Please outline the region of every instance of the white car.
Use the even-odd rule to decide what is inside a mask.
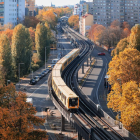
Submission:
[[[38,82],[40,78],[38,77],[40,76],[35,76],[34,78],[36,82]]]

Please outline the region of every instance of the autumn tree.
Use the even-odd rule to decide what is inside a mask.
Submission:
[[[103,40],[102,39],[102,34],[105,29],[106,28],[102,25],[99,25],[95,27],[94,30],[93,35],[94,41],[96,41],[100,43],[101,44]]]
[[[129,80],[134,81],[138,81],[136,82],[140,83],[140,62],[139,64],[140,60],[140,52],[135,49],[131,48],[126,48],[124,51],[119,53],[119,55],[116,55],[109,64],[108,74],[110,75],[109,81],[111,84],[111,85],[119,81],[116,79],[121,79],[122,84],[123,83],[131,81]]]
[[[0,54],[1,58],[0,59],[1,60],[0,64],[5,72],[5,80],[11,79],[12,73],[12,61],[11,48],[9,40],[7,36],[2,34],[0,40]]]
[[[26,28],[30,28],[31,27],[36,28],[36,26],[40,21],[40,20],[33,16],[25,16],[24,21],[23,19],[23,24]]]
[[[12,39],[13,33],[13,29],[6,29],[5,32],[4,30],[2,34],[5,34],[8,38],[10,42],[10,46],[12,43]]]
[[[135,25],[131,30],[131,33],[129,39],[129,43],[128,47],[133,48],[135,48],[140,51],[140,25],[139,24]]]
[[[122,52],[121,52],[117,55],[114,56],[112,60],[109,64],[108,75],[110,75],[109,79],[108,80],[112,87],[112,89],[110,93],[108,95],[108,107],[113,109],[115,112],[121,111],[121,120],[123,124],[127,129],[140,135],[139,131],[140,129],[139,125],[140,119],[140,113],[139,115],[140,107],[140,92],[139,88],[140,84],[140,52],[137,50],[133,48],[127,48]],[[137,127],[137,131],[136,129]]]
[[[55,27],[57,23],[57,17],[56,17],[52,8],[48,9],[47,7],[47,10],[45,9],[40,10],[38,15],[36,16],[39,20],[43,22],[47,22],[53,30],[54,28],[55,30]]]
[[[46,131],[42,131],[38,129],[37,128],[35,131],[34,126],[38,126],[43,125],[43,124],[45,120],[36,116],[35,115],[36,112],[34,107],[33,107],[31,103],[26,102],[26,98],[27,98],[26,94],[21,92],[16,93],[15,90],[14,85],[11,84],[7,86],[9,87],[4,87],[0,88],[1,94],[3,91],[3,96],[5,101],[0,108],[0,131],[0,139],[3,140],[22,140],[39,139],[46,138]],[[3,105],[8,105],[8,107],[7,108]],[[6,92],[6,97],[5,94],[5,90]],[[7,88],[9,89],[6,89]]]
[[[130,30],[130,24],[129,26],[128,22],[124,21],[122,24],[122,28],[125,29],[126,29],[126,28]]]
[[[77,15],[72,15],[68,20],[69,25],[72,27],[75,27],[73,28],[77,30],[79,27],[79,16]]]
[[[111,23],[110,27],[113,28],[120,27],[120,23],[119,20],[115,20]]]
[[[91,40],[94,41],[94,32],[95,28],[100,24],[93,24],[90,29],[88,35]]]
[[[12,55],[13,65],[15,72],[15,76],[13,77],[17,78],[18,76],[17,77],[18,71],[17,72],[19,63],[23,63],[27,66],[26,67],[20,66],[22,67],[21,71],[21,75],[24,74],[26,74],[29,68],[30,62],[30,58],[32,43],[28,29],[27,29],[21,24],[17,25],[14,29],[12,39],[12,47],[11,45]]]
[[[47,39],[48,41],[47,34],[47,27],[43,24],[41,24],[39,23],[36,28],[35,37],[36,48],[37,50],[38,56],[41,61],[44,61],[45,57],[45,47],[47,47],[46,55],[48,56],[49,52],[49,46],[47,46]]]
[[[117,43],[117,47],[113,50],[112,49],[112,54],[110,55],[114,56],[117,55],[121,52],[125,50],[124,49],[128,47],[128,42],[127,38],[123,38],[125,39],[120,40],[118,44]]]
[[[31,27],[30,26],[29,31],[32,42],[32,50],[35,50],[35,30]]]

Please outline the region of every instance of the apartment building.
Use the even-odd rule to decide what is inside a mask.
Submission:
[[[80,4],[75,4],[74,7],[73,15],[79,15],[81,13],[82,9],[82,5]]]
[[[25,15],[25,0],[0,0],[0,24],[3,25],[9,23],[13,24],[13,26],[17,25],[20,21],[22,21]]]
[[[87,13],[89,14],[93,14],[93,2],[90,2],[80,1],[80,4],[76,4],[74,7],[74,11],[73,14],[76,15],[81,15],[79,14],[83,15]]]
[[[140,0],[93,0],[93,8],[94,24],[101,24],[105,26],[111,25],[110,24],[111,22],[117,19],[122,23],[123,21],[127,21],[131,26],[133,26],[140,23]]]
[[[87,36],[90,29],[93,23],[93,15],[89,14],[86,14],[80,17],[79,26],[79,30],[80,34],[84,35],[82,36]]]
[[[34,16],[35,6],[35,0],[25,0],[25,8],[26,8],[28,12],[27,13],[28,16]]]

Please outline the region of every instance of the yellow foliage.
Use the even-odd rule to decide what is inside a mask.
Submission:
[[[112,87],[112,91],[109,93],[107,98],[108,102],[108,107],[113,109],[115,111],[121,111],[121,120],[124,126],[129,130],[137,135],[139,135],[140,136],[140,90],[140,53],[137,49],[131,48],[127,48],[122,52],[121,52],[117,55],[114,56],[112,60],[109,64],[109,69],[107,74],[111,76],[109,78],[108,80]]]
[[[68,20],[69,25],[73,27],[78,28],[79,26],[79,16],[77,15],[72,15]]]

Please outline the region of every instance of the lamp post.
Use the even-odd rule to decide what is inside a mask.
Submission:
[[[121,112],[119,111],[116,113],[118,114],[119,124],[119,129],[121,129],[120,122],[121,116]],[[120,88],[121,86],[121,79],[117,79],[119,82],[120,80]],[[121,92],[120,94],[122,95]]]
[[[19,89],[20,87],[20,65],[25,63],[19,63]]]
[[[7,80],[7,87],[9,82],[10,84],[10,80]]]
[[[54,54],[54,41],[53,43],[53,56]]]
[[[45,48],[45,70],[46,68],[46,46]]]

